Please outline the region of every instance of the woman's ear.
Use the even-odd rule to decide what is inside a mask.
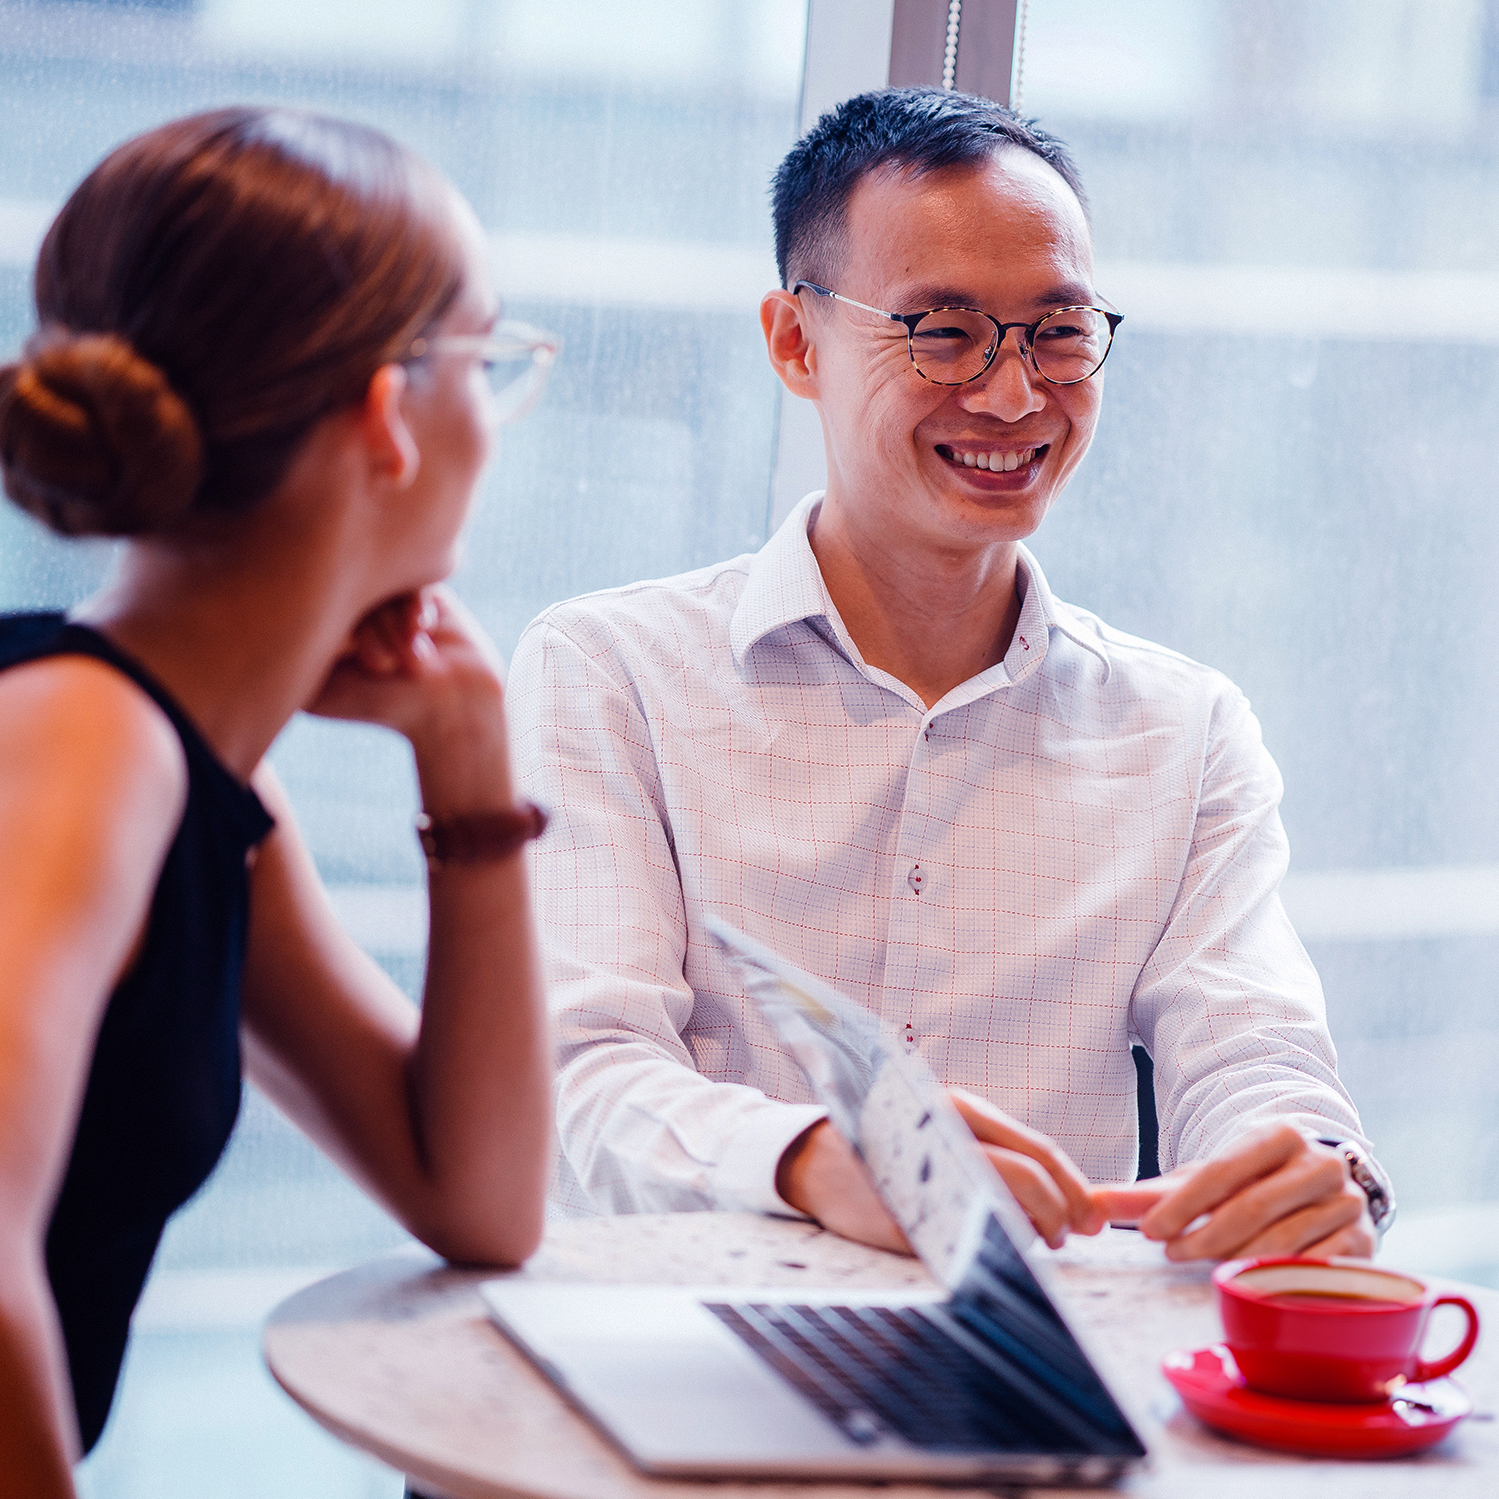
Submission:
[[[806,312],[799,297],[788,291],[778,289],[765,294],[760,307],[761,322],[771,365],[787,388],[795,395],[815,401],[818,397],[817,357]]]
[[[420,469],[420,452],[402,409],[402,399],[408,387],[408,371],[401,364],[385,364],[377,370],[371,380],[359,414],[359,427],[374,469],[379,475],[399,488],[409,487]]]

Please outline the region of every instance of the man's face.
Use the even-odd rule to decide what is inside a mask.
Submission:
[[[965,385],[941,386],[922,379],[908,357],[904,327],[804,291],[813,345],[807,365],[814,374],[829,448],[829,491],[854,523],[883,530],[890,539],[964,550],[1018,540],[1034,531],[1084,455],[1097,425],[1102,376],[1066,387],[1046,384],[1018,355],[1019,330],[1012,330],[985,374]],[[1007,148],[983,165],[920,176],[884,171],[863,178],[849,199],[845,244],[832,289],[870,306],[903,313],[945,306],[976,307],[1003,322],[1032,322],[1058,306],[1094,303],[1090,236],[1080,204],[1062,179],[1030,152]],[[990,468],[964,463],[984,454]]]

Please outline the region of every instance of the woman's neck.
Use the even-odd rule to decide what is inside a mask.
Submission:
[[[130,543],[110,583],[72,613],[74,619],[97,629],[140,662],[179,704],[226,767],[246,781],[290,717],[316,694],[360,617],[377,599],[363,599],[357,587],[360,571],[340,544],[353,538],[330,535],[327,523],[289,537],[273,516],[258,516],[211,541],[184,543],[148,541]]]

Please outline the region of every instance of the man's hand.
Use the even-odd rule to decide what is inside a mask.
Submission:
[[[1051,1247],[1059,1247],[1070,1231],[1096,1234],[1108,1219],[1088,1183],[1064,1152],[1045,1136],[1022,1125],[976,1094],[952,1089],[948,1094],[1037,1230]],[[908,1254],[912,1251],[899,1225],[894,1221],[853,1147],[829,1120],[822,1120],[798,1138],[782,1155],[775,1182],[784,1201],[839,1235],[881,1248]]]
[[[961,1089],[950,1089],[949,1096],[1039,1234],[1053,1249],[1061,1246],[1070,1231],[1096,1235],[1109,1218],[1095,1198],[1095,1192],[1069,1157],[1048,1137],[1019,1123],[981,1096]]]
[[[840,1236],[908,1256],[912,1251],[906,1237],[885,1206],[865,1166],[845,1136],[825,1118],[803,1133],[783,1152],[776,1174],[776,1189],[785,1202]]]
[[[1093,1200],[1109,1221],[1136,1222],[1146,1237],[1165,1242],[1167,1258],[1174,1260],[1289,1254],[1372,1256],[1377,1242],[1364,1191],[1349,1176],[1347,1163],[1338,1152],[1309,1139],[1289,1124],[1264,1126],[1244,1136],[1222,1154],[1153,1181],[1098,1187]]]

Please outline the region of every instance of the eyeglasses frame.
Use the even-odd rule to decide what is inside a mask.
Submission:
[[[929,383],[947,387],[955,387],[981,378],[992,365],[1010,329],[1021,329],[1020,351],[1023,359],[1040,379],[1051,385],[1065,387],[1083,383],[1098,373],[1111,350],[1114,335],[1124,315],[1102,307],[1085,304],[1073,304],[1052,309],[1033,322],[1002,322],[981,309],[963,306],[947,306],[903,314],[873,307],[806,280],[800,280],[790,288],[793,296],[805,289],[903,325],[906,329],[908,357],[917,375]],[[962,381],[936,381],[924,373],[917,362],[913,344],[914,333],[922,320],[937,313],[959,311],[986,318],[996,330],[996,336],[988,350],[982,368]],[[1100,361],[1088,375],[1069,381],[1056,380],[1041,371],[1035,359],[1034,341],[1038,328],[1051,318],[1066,313],[1085,310],[1103,315],[1109,326],[1109,342]]]
[[[532,366],[513,383],[517,384],[528,378],[536,378],[536,388],[514,411],[503,418],[501,424],[506,425],[519,420],[532,409],[539,398],[548,372],[557,359],[561,346],[560,338],[522,322],[506,320],[499,323],[487,334],[421,336],[412,341],[398,362],[414,362],[435,354],[449,353],[474,355],[481,359],[508,357],[521,353],[529,354]]]

